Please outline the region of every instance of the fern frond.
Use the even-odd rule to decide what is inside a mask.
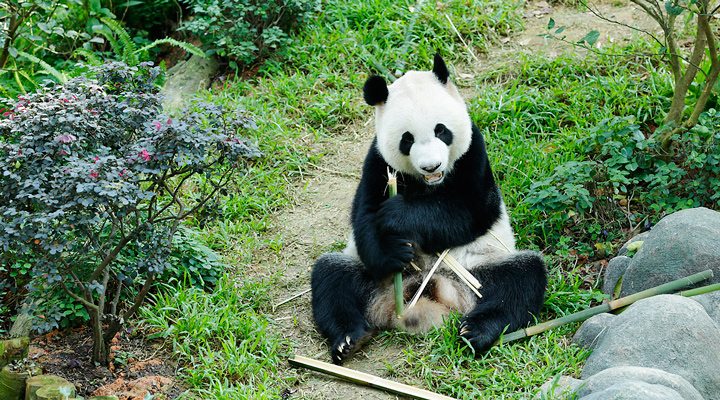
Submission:
[[[113,50],[117,56],[121,57],[122,61],[123,61],[130,65],[136,65],[139,61],[136,54],[137,52],[137,48],[135,44],[132,40],[128,32],[122,26],[119,22],[108,18],[101,18],[101,20],[112,32],[118,38],[116,39],[107,38],[113,48]]]
[[[83,48],[77,48],[73,53],[73,57],[81,57],[85,59],[88,64],[95,65],[100,65],[104,62],[93,52]]]
[[[188,53],[195,55],[202,58],[208,58],[205,54],[201,49],[190,43],[176,40],[172,38],[165,38],[156,40],[149,44],[135,51],[135,54],[139,54],[144,52],[152,48],[162,44],[167,44],[178,47],[182,49]]]
[[[41,66],[46,73],[54,77],[61,83],[67,82],[67,76],[63,73],[59,71],[43,60],[33,55],[23,51],[18,51],[18,55],[22,56],[26,58],[32,62],[37,64]],[[34,83],[36,83],[33,80],[26,77],[29,80]]]
[[[27,93],[26,89],[25,88],[22,84],[18,70],[15,70],[14,73],[14,78],[19,88],[22,93]]]

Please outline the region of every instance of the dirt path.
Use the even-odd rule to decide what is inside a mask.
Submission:
[[[275,305],[309,288],[310,269],[315,258],[327,251],[341,248],[349,231],[349,210],[352,197],[358,181],[363,159],[373,136],[372,110],[368,106],[367,119],[350,126],[342,137],[321,144],[328,155],[294,190],[294,205],[277,214],[274,220],[274,233],[283,238],[283,251],[280,258],[258,254],[260,264],[284,272],[280,287],[275,298]],[[469,98],[475,94],[476,87],[472,80],[478,74],[506,63],[517,63],[522,52],[546,55],[551,58],[571,49],[569,45],[543,38],[550,17],[554,18],[557,27],[565,25],[567,40],[576,41],[593,28],[601,32],[599,46],[628,39],[636,33],[631,30],[601,21],[589,13],[563,7],[553,7],[544,2],[526,4],[525,31],[504,40],[485,55],[479,65],[456,66],[458,74],[464,74],[470,83],[461,85],[464,97]],[[325,361],[329,360],[327,347],[313,325],[310,307],[310,295],[307,293],[275,309],[274,317],[284,334],[294,342],[296,353]],[[293,389],[292,399],[393,399],[397,397],[370,389],[366,389],[314,373],[302,372],[300,385]],[[348,367],[382,376],[386,375],[385,366],[400,363],[403,348],[390,347],[376,340],[367,345],[347,363]],[[651,29],[655,26],[638,10],[628,5],[617,6],[603,4],[598,7],[606,15],[627,24]],[[358,102],[362,98],[358,88]]]

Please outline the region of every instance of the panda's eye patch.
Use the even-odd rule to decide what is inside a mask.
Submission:
[[[414,137],[411,133],[406,131],[403,134],[400,142],[399,149],[401,153],[407,156],[410,154],[410,150],[412,146],[414,143]]]
[[[451,145],[453,138],[453,133],[443,124],[439,123],[434,127],[435,136],[442,141],[447,145]]]

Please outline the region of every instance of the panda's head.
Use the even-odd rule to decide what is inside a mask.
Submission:
[[[468,150],[472,136],[472,124],[465,104],[456,87],[448,80],[449,72],[442,58],[436,54],[432,71],[410,71],[388,86],[382,77],[372,75],[364,84],[364,99],[369,104],[375,106],[376,112],[375,118],[378,149],[386,162],[395,170],[421,178],[429,185],[439,185],[452,170],[456,161]]]

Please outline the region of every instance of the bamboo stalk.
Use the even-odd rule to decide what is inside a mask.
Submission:
[[[453,398],[385,379],[366,373],[300,356],[294,356],[288,360],[292,366],[305,368],[333,376],[358,384],[383,390],[387,392],[409,397],[409,398],[427,400],[453,400]]]
[[[575,313],[512,332],[504,335],[499,342],[505,343],[532,336],[557,327],[570,323],[583,321],[592,316],[627,306],[639,300],[652,296],[674,292],[684,287],[712,278],[713,274],[712,270],[709,269],[702,272],[685,277],[618,299]],[[714,290],[720,289],[720,284],[715,284],[704,287],[681,292],[688,296],[699,294]]]
[[[402,272],[397,272],[394,276],[393,282],[394,284],[395,306],[396,314],[399,319],[404,311],[404,296],[402,276]],[[390,172],[388,167],[388,185],[389,197],[391,198],[397,195],[397,178],[395,174]]]

